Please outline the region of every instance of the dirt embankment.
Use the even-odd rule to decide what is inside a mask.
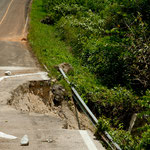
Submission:
[[[64,126],[65,129],[79,129],[79,124],[80,124],[81,129],[88,129],[92,131],[94,131],[94,129],[92,125],[89,121],[89,120],[81,111],[77,110],[78,115],[79,119],[79,122],[77,120],[77,115],[75,110],[75,106],[73,102],[71,97],[68,97],[67,93],[64,88],[60,85],[55,83],[52,84],[51,81],[31,81],[20,86],[15,90],[14,90],[12,94],[12,98],[8,101],[8,104],[11,105],[18,110],[22,111],[24,113],[28,113],[32,112],[44,114],[46,115],[53,114],[59,117],[66,122]]]

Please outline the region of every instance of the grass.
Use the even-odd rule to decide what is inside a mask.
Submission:
[[[68,63],[72,65],[74,69],[74,75],[69,77],[72,81],[77,87],[82,97],[83,99],[84,97],[86,92],[93,91],[93,87],[95,87],[99,86],[97,80],[96,80],[94,75],[88,71],[88,69],[82,66],[79,59],[73,56],[73,55],[70,51],[70,47],[63,41],[58,37],[57,36],[55,26],[51,26],[44,24],[41,23],[41,21],[46,15],[47,14],[43,11],[42,4],[42,0],[34,0],[33,2],[31,11],[30,16],[30,25],[28,39],[31,46],[35,54],[41,63],[46,65],[47,67],[50,71],[50,76],[54,76],[54,77],[58,78],[60,74],[55,68],[55,66],[59,64],[64,62]],[[59,82],[63,82],[63,84],[65,84],[62,80]]]

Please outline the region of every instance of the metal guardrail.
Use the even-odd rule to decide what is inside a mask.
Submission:
[[[85,103],[80,96],[74,87],[71,86],[72,94],[73,92],[73,97],[76,101],[82,110],[87,116],[91,121],[95,127],[98,123],[98,120],[97,119]],[[114,142],[112,138],[106,130],[104,133],[106,137],[107,137],[110,142],[111,140],[111,142],[117,150],[121,150],[120,146],[116,143]],[[62,68],[59,67],[59,70],[68,84],[71,85],[71,84],[68,79],[68,78],[64,72]]]

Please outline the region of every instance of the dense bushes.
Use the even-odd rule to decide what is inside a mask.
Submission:
[[[114,141],[119,144],[120,147],[124,150],[133,150],[138,149],[138,140],[133,138],[133,136],[129,133],[131,132],[125,131],[122,129],[122,124],[120,124],[118,129],[117,130],[111,127],[110,121],[104,117],[101,117],[99,120],[97,127],[97,131],[96,134],[100,134],[98,133],[102,134],[103,132],[101,131],[106,131],[112,136]]]
[[[150,93],[149,89],[146,93],[146,95],[142,97],[142,99],[138,101],[141,105],[143,108],[143,112],[139,113],[138,118],[144,118],[145,124],[144,122],[144,126],[140,127],[139,127],[136,129],[134,129],[136,133],[134,136],[129,132],[124,130],[123,129],[123,124],[119,123],[117,131],[115,128],[112,128],[112,124],[110,119],[106,119],[104,116],[99,118],[99,121],[97,126],[97,130],[96,134],[103,133],[103,131],[107,131],[113,138],[115,142],[116,142],[120,145],[122,149],[127,150],[139,150],[143,149],[144,150],[148,150],[150,146],[150,111]],[[135,136],[138,132],[139,134],[139,136]]]
[[[68,1],[63,0],[59,1],[44,0],[44,7],[48,13],[50,18],[54,19],[55,24],[57,21],[57,27],[62,38],[71,44],[74,54],[82,56],[83,64],[89,68],[93,72],[101,79],[103,83],[111,87],[118,84],[125,86],[134,88],[137,92],[144,91],[149,88],[150,82],[149,72],[150,64],[149,65],[150,54],[149,25],[148,27],[150,13],[149,8],[149,1],[128,1],[130,0],[119,1],[101,0],[97,1],[93,0],[81,1],[76,0]],[[140,7],[145,8],[143,12]]]
[[[96,93],[92,95],[92,93],[87,93],[87,95],[86,99],[88,100],[87,104],[89,105],[91,110],[96,113],[97,117],[104,115],[105,115],[105,117],[112,119],[110,120],[112,126],[118,128],[120,123],[123,123],[123,129],[128,129],[130,121],[131,118],[134,112],[138,112],[139,110],[137,102],[137,99],[140,97],[137,97],[134,95],[129,91],[124,88],[120,87],[114,88],[110,90],[106,88],[102,87],[100,88],[99,86],[98,90],[100,91],[94,92]],[[94,101],[95,98],[98,101]]]
[[[132,136],[130,132],[128,131],[123,130],[122,128],[122,124],[120,124],[118,129],[116,131],[116,129],[111,127],[111,125],[110,120],[106,119],[105,117],[101,117],[99,120],[97,127],[96,135],[97,133],[98,135],[103,133],[103,131],[107,131],[113,138],[114,141],[119,144],[120,147],[124,150],[139,150],[143,149],[144,150],[148,150],[150,145],[150,128],[148,127],[147,126],[147,130],[143,132],[140,138],[135,136]]]
[[[147,107],[144,103],[146,102],[145,97],[142,97],[150,87],[150,36],[149,38],[150,30],[150,0],[73,0],[43,0],[43,7],[46,12],[49,19],[56,27],[58,32],[58,36],[63,40],[67,42],[71,47],[70,51],[81,60],[82,66],[91,71],[95,75],[97,84],[88,82],[88,77],[82,78],[76,70],[74,76],[70,76],[83,98],[95,113],[98,117],[104,115],[108,118],[111,118],[110,126],[117,129],[122,122],[124,127],[116,131],[114,130],[109,132],[115,137],[124,135],[126,139],[122,144],[123,138],[119,141],[117,141],[124,149],[134,149],[140,146],[146,149],[149,141],[145,139],[149,134],[149,129],[145,130],[141,136],[137,135],[142,139],[140,143],[135,143],[136,140],[128,133],[123,130],[128,128],[131,117],[133,113],[141,111],[149,106],[149,102],[146,103]],[[141,96],[142,100],[138,102]],[[127,147],[123,147],[124,143]],[[150,111],[146,111],[145,114]]]

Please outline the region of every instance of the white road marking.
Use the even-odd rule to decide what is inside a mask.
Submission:
[[[11,139],[17,139],[17,137],[3,133],[4,132],[0,132],[0,138]]]
[[[0,26],[6,17],[8,13],[9,9],[12,4],[14,0],[10,0],[12,1],[10,2],[6,11],[3,17],[0,22]]]
[[[23,31],[23,37],[25,35],[26,27],[27,29],[28,20],[28,16],[27,16],[25,24]]]
[[[10,66],[2,66],[1,65],[0,70],[10,70],[8,71],[13,70],[32,70],[37,68],[31,67],[24,67]]]
[[[85,130],[79,130],[79,132],[83,139],[88,148],[88,150],[97,150],[96,146],[95,145],[91,139],[87,131]]]
[[[10,78],[22,77],[29,76],[40,75],[43,80],[48,80],[49,79],[47,75],[49,74],[46,72],[39,72],[37,73],[23,74],[16,75],[10,76],[6,76],[0,77],[0,82],[5,79]]]

